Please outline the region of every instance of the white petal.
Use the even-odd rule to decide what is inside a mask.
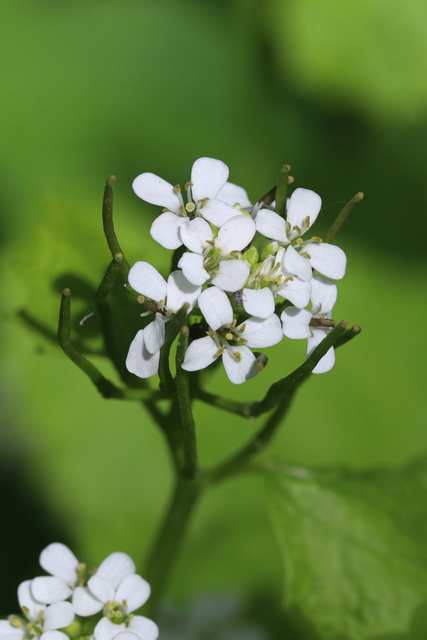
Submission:
[[[88,581],[87,585],[91,593],[99,600],[105,604],[109,601],[113,601],[115,594],[115,590],[111,583],[107,580],[96,574],[95,573]]]
[[[238,204],[243,208],[247,209],[252,207],[252,204],[248,197],[247,192],[241,187],[229,182],[227,182],[218,194],[217,199],[223,201],[232,206]]]
[[[265,319],[250,317],[236,329],[238,329],[245,325],[244,331],[240,335],[248,342],[244,343],[249,347],[254,348],[262,348],[272,346],[277,344],[283,339],[283,332],[279,317],[275,314],[272,314],[269,318]]]
[[[61,578],[69,584],[72,585],[76,584],[78,579],[77,568],[79,563],[78,560],[68,547],[61,543],[51,543],[41,552],[39,561],[42,568],[47,572],[56,577]]]
[[[64,600],[65,600],[72,594],[72,590],[63,579],[49,576],[43,576],[41,577],[37,577],[31,581],[31,591],[34,598],[38,601],[46,604],[50,604]]]
[[[294,249],[292,245],[289,245],[286,250],[282,260],[282,264],[285,270],[289,273],[297,276],[304,281],[309,281],[312,276],[312,270],[309,259],[303,256]]]
[[[239,345],[235,347],[229,346],[229,348],[225,350],[222,356],[224,368],[230,381],[234,384],[241,384],[258,374],[256,366],[256,359],[254,354],[247,347]],[[239,353],[238,359],[234,354]]]
[[[141,640],[141,638],[135,633],[131,632],[127,630],[123,630],[125,631],[121,631],[114,636],[114,640]],[[145,637],[142,639],[145,640]]]
[[[156,624],[152,621],[144,616],[140,616],[136,615],[131,620],[128,626],[128,630],[135,632],[141,640],[156,640],[159,634],[159,630]]]
[[[336,246],[326,243],[310,243],[306,245],[306,249],[310,256],[310,262],[311,266],[322,274],[330,278],[337,279],[343,278],[345,274],[347,260],[346,255],[343,250]]]
[[[22,627],[16,627],[8,620],[0,620],[0,638],[3,640],[7,640],[11,639],[18,640],[18,638],[23,638],[25,634]]]
[[[150,263],[143,261],[138,261],[130,268],[128,279],[132,288],[139,293],[156,302],[166,299],[167,287],[165,279],[161,275]]]
[[[148,378],[157,373],[158,369],[160,355],[160,351],[154,354],[150,354],[145,345],[144,338],[144,330],[137,331],[137,333],[129,348],[126,360],[126,367],[130,373],[134,374],[141,378]]]
[[[224,224],[231,218],[237,215],[243,215],[243,213],[234,207],[218,199],[208,200],[205,206],[200,209],[200,212],[204,218],[215,226],[220,227]]]
[[[328,314],[332,311],[337,299],[337,287],[335,283],[319,276],[314,276],[311,282],[312,286],[311,301],[312,299],[312,313],[317,314]]]
[[[180,228],[188,219],[170,212],[166,212],[159,215],[153,222],[150,229],[150,234],[153,239],[166,249],[174,250],[182,245],[182,242],[180,234]]]
[[[175,312],[179,311],[186,302],[190,305],[187,314],[191,311],[197,300],[201,291],[201,286],[196,285],[189,281],[181,271],[178,270],[171,273],[168,278],[167,287],[167,309],[171,309]]]
[[[259,318],[269,318],[274,313],[275,305],[274,296],[269,288],[259,289],[258,290],[252,289],[244,288],[242,294],[243,307],[249,315],[258,317]]]
[[[207,367],[216,360],[218,348],[212,338],[208,336],[194,340],[189,346],[186,351],[184,361],[182,365],[182,368],[187,371],[196,371]]]
[[[111,621],[104,617],[97,623],[94,630],[93,637],[97,640],[112,640],[116,636],[126,632],[126,628],[124,624],[117,625],[111,622]]]
[[[198,302],[200,310],[211,329],[215,331],[223,326],[228,326],[233,320],[233,312],[231,304],[225,292],[217,287],[210,287],[202,292],[199,297]]]
[[[295,307],[302,308],[306,307],[309,302],[312,289],[312,278],[310,281],[306,282],[300,279],[295,275],[292,280],[287,280],[284,285],[277,293],[292,303]]]
[[[28,608],[28,615],[26,614],[29,619],[34,621],[39,619],[40,613],[45,611],[46,605],[36,601],[31,592],[31,580],[27,580],[19,584],[18,589],[18,601],[21,609]]]
[[[69,636],[63,632],[56,630],[50,630],[43,632],[40,637],[40,640],[69,640]]]
[[[121,552],[114,552],[108,556],[101,564],[99,567],[96,575],[106,580],[116,589],[120,582],[126,577],[135,573],[135,564],[132,559],[128,554]]]
[[[229,255],[233,251],[241,251],[250,243],[256,232],[256,227],[254,221],[249,216],[243,215],[236,215],[222,225],[215,241],[215,246],[217,250],[221,252],[223,256]]]
[[[335,363],[335,352],[332,346],[327,352],[321,359],[313,370],[313,373],[324,373],[330,371],[333,367]],[[327,335],[326,330],[312,328],[312,335],[308,338],[307,351],[307,357],[309,357],[314,350]]]
[[[197,204],[198,201],[205,198],[215,198],[224,186],[227,181],[229,173],[228,167],[222,161],[207,157],[203,157],[194,162],[191,173],[191,180],[193,184],[192,191],[193,200]]]
[[[188,281],[195,285],[202,286],[210,277],[209,275],[203,266],[203,256],[195,253],[184,252],[178,263],[178,267],[182,270],[184,275]]]
[[[294,226],[298,226],[301,231],[301,235],[310,228],[317,218],[320,211],[322,202],[320,196],[313,191],[308,189],[298,188],[293,193],[287,204],[287,220],[291,228],[291,235]],[[308,216],[309,222],[308,226],[305,226],[305,222]],[[296,235],[300,235],[298,232]]]
[[[162,178],[151,173],[144,173],[136,177],[132,184],[132,187],[137,196],[149,203],[161,206],[175,212],[179,211],[180,202],[179,198],[173,186]]]
[[[156,354],[160,349],[163,346],[165,334],[165,322],[162,315],[157,313],[155,319],[145,327],[144,332],[144,343],[147,350],[152,355]]]
[[[286,222],[280,215],[268,209],[261,209],[257,214],[255,219],[256,225],[256,230],[261,234],[267,238],[273,239],[285,244],[289,243],[286,231]]]
[[[48,606],[44,612],[44,619],[43,628],[45,631],[64,628],[71,624],[74,620],[75,614],[72,604],[69,602],[58,602]]]
[[[87,617],[99,612],[104,607],[103,602],[99,601],[89,590],[88,588],[79,586],[74,590],[72,598],[72,605],[76,615]]]
[[[182,242],[189,250],[202,255],[204,249],[208,246],[208,241],[213,240],[213,232],[207,221],[201,218],[196,218],[182,225],[180,232]]]
[[[309,324],[313,316],[307,309],[298,309],[294,307],[288,307],[281,313],[281,318],[283,325],[283,332],[286,337],[293,339],[303,339],[311,337],[311,331],[309,327]]]
[[[0,620],[0,636],[1,640],[18,640],[24,638],[25,634],[23,627],[16,627],[8,620]]]
[[[227,292],[233,292],[243,288],[246,282],[250,272],[250,267],[245,261],[237,259],[238,260],[232,259],[228,260],[225,260],[219,263],[217,274],[212,280],[212,284]]]
[[[151,591],[150,584],[139,575],[135,574],[130,576],[129,576],[122,581],[116,591],[115,598],[119,603],[126,601],[126,605],[127,613],[131,613],[143,605],[149,598]]]

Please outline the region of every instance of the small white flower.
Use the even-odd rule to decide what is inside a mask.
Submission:
[[[9,620],[4,620],[0,621],[0,640],[33,640],[37,639],[50,640],[69,640],[66,634],[57,630],[66,627],[73,622],[75,615],[71,603],[67,602],[57,602],[51,605],[47,605],[36,600],[33,596],[31,590],[31,580],[27,580],[20,584],[18,588],[18,601],[26,619],[16,616],[10,616]]]
[[[127,554],[120,552],[114,552],[103,561],[96,572],[88,581],[86,587],[77,587],[74,591],[72,601],[76,614],[84,616],[92,615],[102,610],[106,604],[108,612],[120,612],[120,616],[126,616],[141,606],[148,600],[150,593],[150,586],[143,578],[135,573],[135,564]]]
[[[182,245],[181,228],[198,216],[202,216],[217,226],[222,226],[220,225],[238,212],[223,200],[216,200],[217,195],[224,189],[227,182],[229,171],[227,166],[221,161],[211,158],[204,157],[195,161],[192,168],[190,181],[185,186],[187,194],[187,204],[184,204],[180,186],[173,186],[161,178],[151,173],[143,173],[135,179],[132,186],[137,196],[147,202],[164,207],[165,211],[153,222],[150,232],[153,239],[167,249],[175,249]],[[224,192],[224,197],[227,197],[227,187]]]
[[[288,272],[307,282],[312,278],[312,268],[331,279],[342,279],[345,274],[347,258],[344,252],[337,246],[320,242],[320,239],[312,239],[304,242],[301,237],[310,229],[317,218],[321,208],[321,197],[312,190],[297,188],[287,201],[286,220],[274,211],[275,203],[273,202],[270,208],[265,208],[262,203],[247,207],[255,221],[257,232],[287,247],[283,265]]]
[[[188,281],[182,272],[178,270],[170,274],[167,282],[155,268],[148,262],[140,261],[133,265],[129,272],[129,282],[133,289],[155,302],[160,311],[164,309],[166,313],[180,310],[186,302],[189,306],[188,313],[193,308],[201,291],[201,287],[195,285]],[[155,314],[155,319],[143,329],[138,331],[130,346],[126,361],[126,366],[129,371],[141,378],[146,378],[156,374],[158,370],[160,351],[164,341],[165,331],[165,323],[168,319],[168,315],[164,315],[160,312]]]
[[[284,264],[285,249],[281,248],[276,255],[269,255],[250,275],[246,285],[242,292],[242,304],[246,312],[256,317],[267,318],[275,311],[275,298],[279,295],[293,303],[297,308],[303,308],[309,303],[311,291],[311,284],[298,278],[295,274],[286,270]]]
[[[227,296],[220,288],[213,287],[201,292],[198,302],[201,311],[211,330],[206,337],[195,340],[191,343],[186,352],[182,368],[188,371],[194,371],[202,369],[208,366],[221,355],[227,375],[231,382],[235,384],[240,384],[253,377],[258,373],[256,359],[249,347],[258,348],[272,346],[282,340],[282,332],[279,319],[274,313],[268,319],[250,318],[238,326],[233,318],[233,309]],[[228,342],[234,342],[238,344],[234,346]]]
[[[79,561],[68,547],[61,543],[51,543],[41,552],[39,561],[42,568],[52,575],[33,578],[31,582],[31,591],[33,596],[36,600],[45,604],[50,604],[66,600],[70,597],[74,589],[78,584],[78,573]]]
[[[178,263],[187,279],[195,285],[202,285],[210,280],[215,285],[228,292],[233,292],[243,287],[249,275],[250,268],[246,261],[240,259],[242,250],[250,243],[256,232],[255,224],[249,216],[243,215],[238,215],[232,217],[220,227],[216,239],[210,226],[204,219],[195,219],[182,228],[181,236],[184,244],[192,253],[185,252]]]
[[[91,640],[157,640],[159,633],[157,625],[151,620],[145,617],[136,615],[128,621],[118,624],[111,621],[104,617],[97,623]]]
[[[307,358],[314,350],[326,336],[330,329],[326,327],[309,327],[312,318],[330,319],[333,307],[337,298],[337,288],[334,282],[318,276],[314,276],[312,280],[312,290],[311,297],[312,307],[310,310],[304,309],[298,309],[292,306],[287,308],[282,312],[281,317],[284,335],[292,339],[307,339]],[[335,363],[335,353],[332,346],[325,355],[319,362],[313,370],[313,373],[323,373],[332,369]]]

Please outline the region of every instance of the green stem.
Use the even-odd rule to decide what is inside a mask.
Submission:
[[[250,408],[252,404],[252,401],[248,402],[237,402],[205,391],[199,388],[195,388],[193,392],[194,397],[208,404],[243,417],[250,418],[251,414]]]
[[[323,237],[323,242],[327,243],[331,243],[334,239],[343,226],[350,216],[359,202],[361,202],[364,197],[364,193],[359,192],[348,202],[339,214],[334,222]]]
[[[289,173],[291,169],[290,165],[284,165],[281,169],[278,177],[276,195],[276,211],[280,216],[285,217],[286,213],[288,182]]]
[[[118,254],[124,255],[115,232],[113,220],[113,205],[115,176],[110,176],[107,180],[104,192],[102,214],[104,234],[105,234],[109,248],[113,258]],[[126,259],[123,256],[123,259],[120,270],[124,282],[128,285],[128,275],[130,267]]]
[[[176,385],[177,395],[182,427],[183,441],[184,464],[182,472],[184,477],[188,479],[194,478],[197,472],[197,446],[195,424],[192,411],[190,391],[190,374],[181,367],[183,362],[189,339],[189,330],[186,326],[181,329],[181,331],[177,347],[176,360]]]
[[[151,585],[152,595],[143,612],[151,616],[161,601],[167,588],[174,565],[184,537],[187,531],[191,516],[202,489],[202,483],[197,479],[190,480],[178,477],[168,510],[159,531],[143,575]]]

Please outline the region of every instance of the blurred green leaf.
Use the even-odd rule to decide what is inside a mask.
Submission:
[[[286,600],[289,605],[297,606],[312,623],[322,639],[362,640],[383,637],[387,634],[404,632],[409,626],[415,610],[427,598],[427,491],[417,477],[421,466],[425,471],[427,464],[425,460],[423,465],[396,470],[381,469],[359,472],[344,470],[316,471],[274,464],[270,476],[273,481],[272,514],[286,569]]]
[[[427,5],[419,0],[391,4],[385,0],[351,0],[344,3],[339,0],[304,0],[290,3],[279,0],[270,0],[270,11],[264,14],[267,18],[267,28],[273,34],[282,72],[304,93],[315,94],[330,106],[331,101],[335,101],[335,108],[341,103],[353,105],[369,116],[381,121],[388,117],[402,121],[416,121],[424,117],[427,100],[427,84],[419,80],[425,76],[425,62],[427,55]]]

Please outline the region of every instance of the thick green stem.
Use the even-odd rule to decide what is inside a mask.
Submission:
[[[182,472],[185,478],[189,479],[194,478],[197,472],[197,446],[195,424],[192,411],[190,391],[190,374],[181,367],[184,360],[186,350],[188,345],[189,335],[188,327],[183,327],[181,331],[177,347],[176,360],[176,381],[178,404],[180,413],[182,428],[183,442],[184,464]]]
[[[151,585],[152,595],[144,610],[147,615],[152,615],[163,598],[169,582],[171,573],[174,566],[184,537],[187,531],[191,516],[202,489],[202,485],[199,479],[188,480],[178,477],[168,510],[159,531],[143,575]]]

